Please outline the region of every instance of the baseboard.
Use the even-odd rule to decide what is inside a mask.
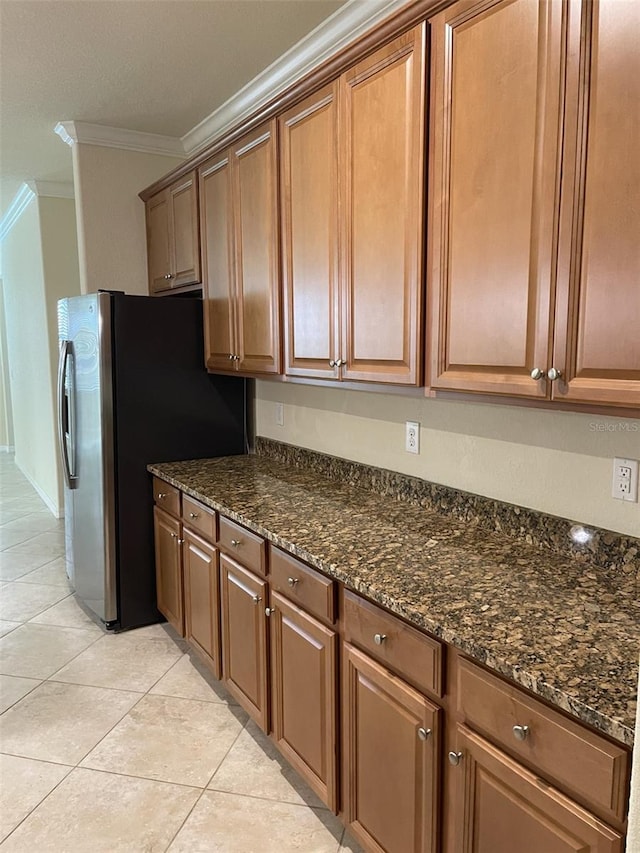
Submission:
[[[59,519],[64,517],[64,513],[62,509],[57,506],[51,499],[34,480],[31,475],[22,468],[18,461],[15,462],[16,466],[34,489],[55,518]]]
[[[15,449],[14,446],[8,445],[1,445],[0,448],[0,453],[13,453]]]

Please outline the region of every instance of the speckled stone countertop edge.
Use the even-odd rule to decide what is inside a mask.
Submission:
[[[205,494],[168,475],[163,470],[163,463],[147,466],[149,472],[220,513],[266,539],[274,545],[306,562],[325,574],[342,583],[348,588],[363,595],[420,628],[498,673],[506,677],[582,721],[592,726],[602,733],[629,747],[634,746],[634,729],[596,709],[546,682],[541,674],[537,674],[534,669],[500,659],[482,647],[442,625],[436,617],[429,619],[423,614],[401,606],[384,591],[344,571],[291,542],[279,536],[226,504],[216,500]]]

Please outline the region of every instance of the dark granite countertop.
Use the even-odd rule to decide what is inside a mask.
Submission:
[[[633,745],[640,639],[640,606],[635,568],[622,572],[581,563],[423,506],[331,479],[310,469],[290,466],[267,456],[253,455],[150,465],[151,472],[403,617],[623,743]]]

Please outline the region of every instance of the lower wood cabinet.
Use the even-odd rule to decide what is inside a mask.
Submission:
[[[269,731],[267,635],[268,628],[265,610],[267,599],[267,583],[225,555],[221,555],[220,562],[222,653],[222,674],[226,687],[265,732]]]
[[[282,753],[299,772],[328,807],[337,812],[337,683],[337,634],[275,592],[272,592],[270,614],[271,634],[272,722],[273,736]]]
[[[155,555],[156,573],[157,601],[158,609],[181,636],[184,636],[183,578],[182,576],[181,539],[181,523],[163,510],[156,506],[154,512]]]
[[[218,552],[215,547],[185,528],[183,540],[183,552],[185,619],[185,635],[218,679],[222,676],[222,670],[220,648],[220,604],[218,566]]]
[[[463,726],[457,726],[457,751],[450,754],[451,772],[457,774],[451,818],[455,829],[452,851],[458,853],[576,853],[622,853],[624,840],[622,836],[481,737]],[[570,756],[559,756],[557,761],[570,760]]]
[[[338,597],[335,581],[276,547],[267,551],[265,539],[209,509],[158,480],[154,482],[154,517],[158,608],[271,739],[325,804],[340,816],[367,853],[623,853],[629,782],[630,751],[546,704],[536,697],[358,595],[343,589]]]
[[[343,667],[344,791],[343,806],[347,825],[366,850],[388,853],[436,853],[439,843],[439,824],[440,710],[418,692],[348,643],[343,643]]]

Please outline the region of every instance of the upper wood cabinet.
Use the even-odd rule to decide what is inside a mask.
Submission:
[[[640,4],[610,0],[572,1],[569,5],[567,88],[554,356],[551,363],[564,375],[552,385],[552,399],[640,407],[640,69]]]
[[[205,308],[205,347],[207,367],[211,370],[238,371],[253,374],[280,373],[280,320],[277,183],[276,124],[275,119],[242,138],[236,145],[204,164],[199,171],[201,228],[203,251],[203,273]]]
[[[339,79],[284,114],[280,120],[286,373],[293,375],[416,385],[421,382],[423,192],[425,65],[425,25],[420,25],[358,63]]]
[[[635,47],[639,10],[632,4],[571,1],[567,4],[531,0],[460,0],[432,19],[431,159],[429,279],[431,298],[431,336],[430,383],[434,388],[630,406],[640,404],[640,251],[636,235],[640,229],[640,208],[631,202],[640,182],[639,129],[640,61]]]
[[[149,285],[150,294],[200,283],[200,250],[198,228],[198,210],[195,172],[192,172],[146,201],[147,246]]]

